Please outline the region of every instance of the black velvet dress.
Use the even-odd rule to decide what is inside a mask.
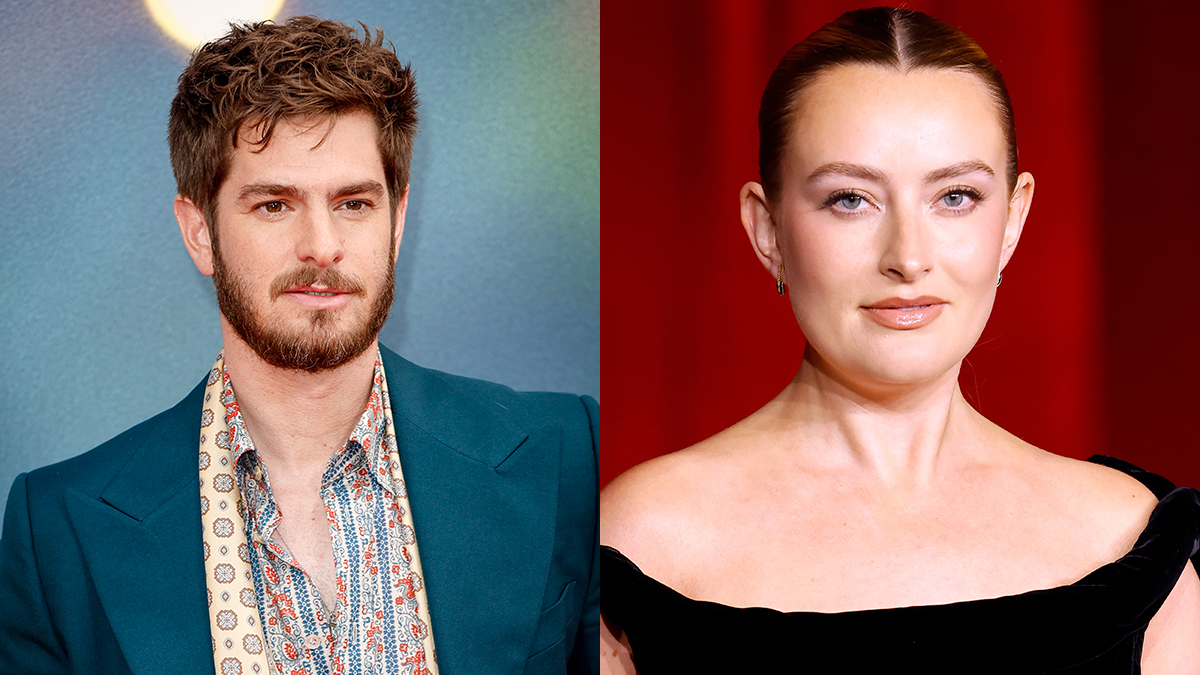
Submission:
[[[1200,491],[1175,487],[1166,480],[1115,459],[1099,456],[1089,460],[1121,470],[1143,482],[1160,500],[1132,550],[1121,559],[1101,567],[1072,585],[996,598],[947,604],[832,613],[784,612],[762,608],[738,608],[690,599],[647,576],[615,549],[602,547],[602,613],[627,634],[639,675],[662,673],[991,673],[1138,674],[1145,628],[1173,588],[1190,556],[1200,569]]]

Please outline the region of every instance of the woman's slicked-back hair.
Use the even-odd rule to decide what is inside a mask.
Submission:
[[[317,122],[351,112],[366,112],[378,126],[378,144],[393,212],[408,183],[413,144],[417,125],[417,94],[411,67],[401,64],[380,30],[373,33],[364,25],[361,39],[354,29],[339,22],[298,15],[281,24],[266,22],[232,26],[228,35],[199,47],[179,79],[178,90],[171,107],[168,134],[171,161],[180,194],[192,200],[204,213],[210,226],[214,223],[217,193],[227,174],[230,158],[241,134],[252,130],[251,145],[266,148],[279,121],[291,118]]]
[[[978,76],[995,101],[1007,146],[1006,178],[1010,192],[1015,185],[1018,173],[1015,124],[1011,100],[1000,72],[976,42],[953,26],[922,13],[904,9],[879,7],[848,12],[813,33],[787,52],[771,76],[762,97],[759,115],[759,169],[765,193],[769,201],[775,201],[781,187],[780,162],[793,128],[794,115],[803,89],[822,73],[837,66],[858,64],[891,67],[903,72],[919,69],[952,69]]]

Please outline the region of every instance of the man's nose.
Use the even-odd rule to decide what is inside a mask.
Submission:
[[[297,238],[296,253],[298,259],[302,262],[310,263],[322,268],[327,267],[340,261],[344,253],[340,227],[330,210],[322,208],[307,209],[297,221],[297,226],[300,230]]]

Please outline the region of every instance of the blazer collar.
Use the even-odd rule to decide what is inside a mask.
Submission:
[[[143,433],[126,432],[131,442],[143,439],[97,499],[70,489],[65,496],[66,507],[99,599],[132,674],[155,675],[168,663],[172,672],[211,675],[213,668],[202,551],[197,455],[203,382],[178,405],[144,424],[148,427]]]
[[[151,428],[147,433],[140,434],[144,439],[139,446],[130,453],[127,461],[100,495],[102,501],[137,521],[143,521],[184,488],[194,483],[198,503],[198,453],[201,413],[205,384],[203,379],[180,403],[145,423]]]
[[[403,418],[424,432],[428,437],[469,458],[496,468],[508,458],[528,436],[528,432],[518,428],[509,421],[511,416],[500,403],[486,398],[470,388],[476,381],[418,367],[382,345],[380,349],[388,382],[393,418]]]

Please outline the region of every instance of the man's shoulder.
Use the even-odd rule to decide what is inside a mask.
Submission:
[[[456,375],[419,366],[381,346],[394,414],[423,417],[454,415],[503,419],[506,423],[525,428],[554,424],[583,425],[585,429],[596,425],[597,404],[590,397],[564,393],[519,391],[498,383]]]
[[[181,444],[192,446],[198,445],[201,400],[203,396],[203,382],[176,405],[124,431],[87,452],[29,472],[26,478],[31,498],[34,494],[59,495],[66,489],[71,489],[93,497],[99,496],[115,477],[125,469],[139,452],[145,452],[149,446],[164,467],[182,463],[183,459],[170,460],[170,449]]]

